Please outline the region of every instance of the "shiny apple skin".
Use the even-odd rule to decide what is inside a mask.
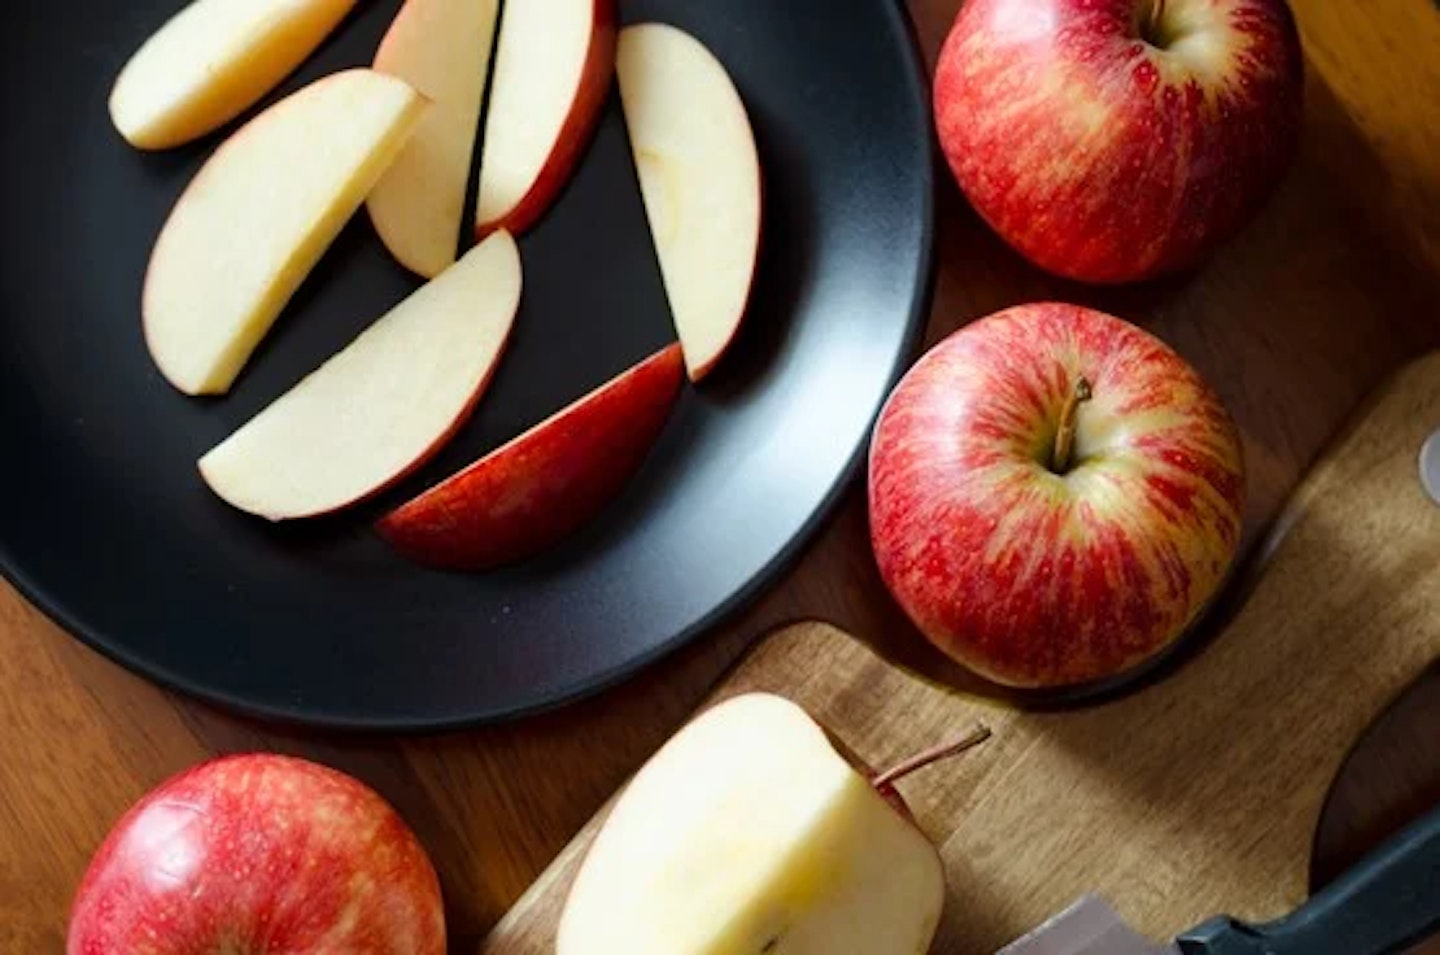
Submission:
[[[925,355],[892,394],[877,425],[871,450],[869,504],[872,544],[884,582],[907,614],[938,648],[977,673],[1007,686],[1044,689],[1084,684],[1124,673],[1171,645],[1193,622],[1221,586],[1236,556],[1241,535],[1245,479],[1240,439],[1223,403],[1190,365],[1160,340],[1118,318],[1070,305],[1034,304],[1003,311],[961,329]],[[1062,407],[1081,375],[1092,385],[1093,398],[1079,406],[1073,467],[1063,477],[1050,468]]]
[[[1157,0],[965,0],[940,55],[933,93],[938,136],[954,176],[977,212],[1017,251],[1049,272],[1092,283],[1127,283],[1194,267],[1252,220],[1293,162],[1301,132],[1304,60],[1295,20],[1284,0],[1165,0],[1162,20],[1167,40],[1164,50],[1143,40],[1141,24]]]
[[[115,826],[92,861],[75,898],[67,942],[67,955],[444,955],[446,947],[441,889],[428,857],[406,824],[379,795],[347,775],[303,760],[254,753],[213,760],[174,777],[143,798]]]

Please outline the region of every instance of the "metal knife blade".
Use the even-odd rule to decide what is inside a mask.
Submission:
[[[1178,955],[1180,949],[1175,945],[1158,945],[1135,933],[1104,900],[1094,895],[1085,895],[1064,911],[1050,919],[1029,933],[1006,946],[996,955]]]
[[[1436,503],[1440,505],[1440,430],[1436,430],[1429,438],[1423,446],[1420,457],[1420,473],[1422,483],[1431,497]]]

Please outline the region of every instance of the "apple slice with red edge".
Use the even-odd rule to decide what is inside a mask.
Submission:
[[[916,824],[894,784],[908,773],[983,742],[990,734],[983,726],[877,776],[864,767],[799,706],[779,696],[755,692],[721,702],[685,726],[640,770],[619,797],[587,853],[566,900],[556,938],[556,955],[721,955],[772,952],[812,955],[908,955],[929,950],[944,904],[944,872],[938,851]]]
[[[501,21],[481,156],[476,214],[477,237],[502,228],[519,235],[539,221],[567,183],[595,127],[610,87],[614,65],[617,14],[615,0],[519,0],[505,5]]]
[[[692,381],[707,376],[736,337],[746,312],[758,261],[762,224],[762,176],[753,132],[741,97],[721,63],[699,41],[673,26],[649,23],[624,28],[618,44],[617,71],[623,108],[653,240],[672,313]]]
[[[369,196],[367,206],[378,235],[395,258],[409,270],[430,279],[455,261],[466,211],[467,188],[499,8],[499,0],[407,0],[381,43],[374,62],[374,70],[404,79],[432,102],[407,145]]]
[[[514,239],[500,231],[381,318],[346,347],[202,458],[198,468],[213,491],[236,508],[276,521],[326,514],[357,503],[388,488],[430,459],[464,423],[485,389],[507,343],[521,296],[522,270]]]
[[[195,0],[172,17],[139,48],[119,74],[108,102],[112,122],[124,138],[138,149],[157,150],[178,146],[207,134],[240,115],[291,73],[326,39],[353,8],[356,0]]]
[[[237,131],[203,166],[176,203],[153,248],[144,283],[142,310],[146,345],[160,372],[179,390],[191,395],[225,393],[281,312],[403,146],[425,106],[425,100],[402,80],[359,68],[327,76],[274,105]]]
[[[75,896],[65,949],[71,955],[138,953],[173,955],[224,952],[344,952],[371,955],[444,955],[446,934],[440,883],[426,852],[405,822],[383,798],[360,781],[327,767],[296,758],[266,754],[247,754],[214,759],[174,776],[140,799],[115,825],[91,861]]]
[[[375,528],[398,552],[422,564],[452,570],[479,570],[522,559],[553,545],[596,516],[638,470],[662,430],[684,381],[683,363],[678,344],[667,347],[383,518]]]

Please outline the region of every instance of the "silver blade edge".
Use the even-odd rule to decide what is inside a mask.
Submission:
[[[1098,896],[1086,894],[1068,908],[1002,949],[996,955],[1178,955],[1179,949],[1174,945],[1157,945],[1132,930],[1111,906]]]

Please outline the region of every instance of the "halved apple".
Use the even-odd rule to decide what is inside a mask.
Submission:
[[[482,394],[508,340],[521,295],[522,271],[517,248],[508,233],[498,232],[380,319],[340,352],[202,458],[198,468],[213,491],[238,509],[277,521],[331,513],[379,493],[427,461],[462,426]]]
[[[675,27],[652,23],[624,28],[618,43],[617,72],[624,111],[651,231],[672,313],[692,380],[700,380],[712,370],[737,333],[745,314],[756,269],[762,224],[761,172],[753,134],[742,100],[723,66],[699,41]]]
[[[750,694],[722,702],[686,726],[642,768],[617,801],[573,882],[558,928],[556,955],[763,955],[917,955],[929,950],[944,904],[944,876],[938,852],[911,820],[835,750],[822,727],[793,702],[767,694]]]
[[[428,98],[432,104],[398,158],[367,199],[368,211],[382,241],[403,266],[429,279],[456,261],[475,143],[499,7],[498,0],[407,0],[380,46],[373,65],[377,71],[400,77]]]
[[[122,69],[110,96],[109,109],[115,128],[136,148],[155,150],[177,146],[211,132],[249,108],[303,62],[351,11],[357,0],[194,0],[147,40]]]
[[[465,570],[483,569],[530,556],[559,541],[598,514],[637,471],[662,430],[685,377],[679,346],[671,345],[380,520],[376,531],[401,553],[417,562],[446,569]]]
[[[191,395],[226,392],[257,345],[398,152],[424,109],[425,100],[403,81],[367,70],[352,70],[325,77],[273,106],[244,126],[211,157],[179,199],[156,242],[146,275],[142,306],[146,343],[159,369],[176,388]]]
[[[481,237],[493,229],[504,228],[518,234],[528,229],[541,217],[569,179],[594,128],[609,89],[614,64],[616,37],[616,0],[520,0],[506,4],[502,19],[482,150],[476,215],[477,235]]]

